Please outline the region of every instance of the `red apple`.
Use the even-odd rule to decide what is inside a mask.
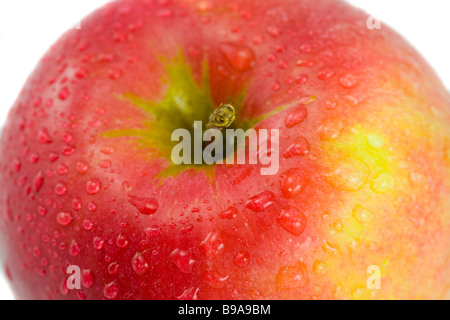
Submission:
[[[0,141],[0,231],[1,261],[17,299],[338,299],[345,298],[398,299],[417,298],[438,299],[450,297],[450,96],[439,79],[417,52],[384,24],[380,29],[367,28],[368,15],[340,1],[324,0],[269,1],[243,0],[125,0],[112,2],[82,21],[82,29],[69,31],[49,50],[27,82],[10,113]],[[180,127],[191,131],[194,120],[208,123],[211,113],[221,104],[231,104],[237,110],[231,128],[279,129],[279,172],[274,175],[260,175],[261,164],[173,165],[171,133]],[[81,268],[81,290],[67,288],[68,266]]]

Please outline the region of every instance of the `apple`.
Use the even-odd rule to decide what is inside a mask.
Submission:
[[[81,30],[69,30],[46,54],[28,80],[10,113],[0,141],[0,261],[16,297],[22,299],[442,299],[450,297],[450,96],[429,65],[406,41],[383,24],[380,29],[367,27],[368,15],[341,1],[324,0],[268,1],[244,0],[119,0],[108,4],[83,20]],[[210,120],[220,105],[232,106],[236,114],[224,114],[230,129],[278,130],[280,143],[270,144],[268,150],[279,150],[279,170],[273,175],[261,175],[262,163],[174,164],[170,156],[175,144],[170,137],[177,128],[192,131],[195,120],[211,126]]]

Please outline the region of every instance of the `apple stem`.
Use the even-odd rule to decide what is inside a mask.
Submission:
[[[227,128],[234,122],[236,117],[235,114],[235,108],[230,104],[222,104],[217,108],[216,108],[210,116],[209,119],[207,126],[207,129],[213,128],[221,130],[225,128]]]

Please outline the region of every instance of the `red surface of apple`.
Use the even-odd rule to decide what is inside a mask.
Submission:
[[[82,29],[69,31],[49,50],[29,79],[11,111],[0,141],[0,260],[18,299],[243,299],[450,298],[450,96],[428,65],[404,40],[384,25],[380,30],[366,28],[368,15],[342,2],[328,0],[264,1],[121,0],[110,3],[83,21]],[[219,165],[176,166],[171,163],[171,133],[178,128],[192,129],[194,120],[207,122],[212,111],[222,103],[230,103],[237,109],[233,128],[280,129],[280,166],[278,175],[261,176],[260,165]],[[81,267],[81,290],[68,290],[66,281],[70,264]],[[381,289],[367,287],[369,265],[380,268]]]

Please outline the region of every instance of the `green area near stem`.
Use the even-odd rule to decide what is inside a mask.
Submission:
[[[205,170],[208,175],[213,175],[213,166],[202,164],[190,164],[174,165],[171,160],[171,153],[174,146],[180,142],[171,142],[172,131],[180,128],[187,129],[193,138],[194,121],[202,121],[205,131],[211,115],[220,104],[214,102],[211,93],[208,65],[205,60],[202,69],[202,76],[199,84],[195,79],[191,67],[187,64],[183,54],[179,53],[172,61],[163,60],[167,76],[163,80],[168,86],[163,98],[158,101],[148,101],[132,93],[127,93],[120,97],[145,111],[149,116],[143,119],[143,128],[132,128],[122,129],[106,132],[102,136],[113,138],[128,136],[136,137],[138,147],[147,149],[151,156],[164,158],[169,160],[170,166],[158,175],[161,177],[174,176],[187,169]],[[236,112],[236,119],[228,129],[239,129],[247,130],[274,113],[278,112],[280,108],[270,113],[256,119],[243,119],[240,115],[245,95],[245,89],[237,95],[230,96],[228,101],[222,102],[232,104]]]

